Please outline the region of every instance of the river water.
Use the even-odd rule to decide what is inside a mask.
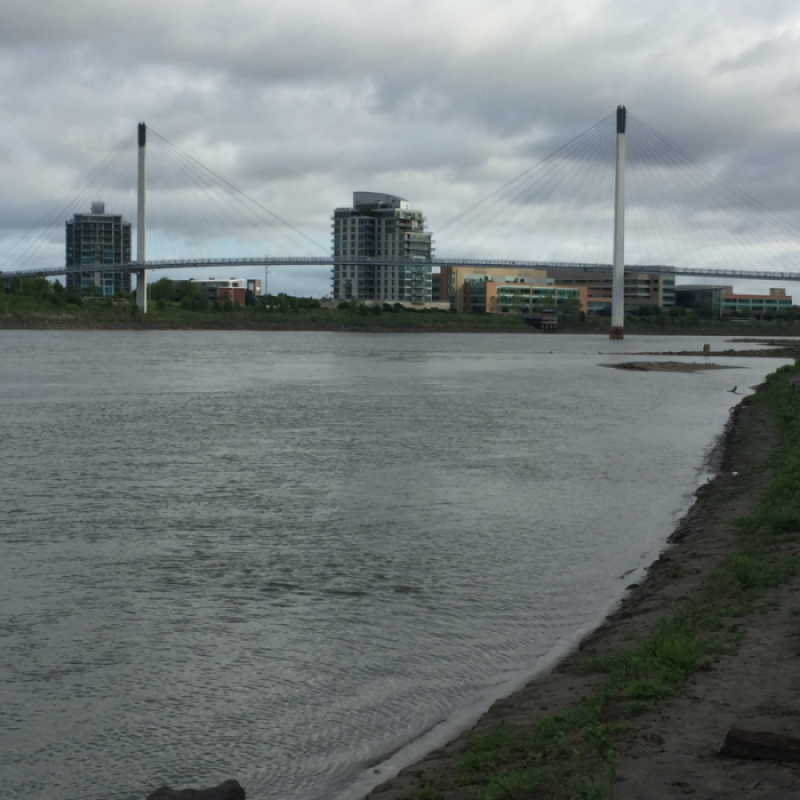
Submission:
[[[606,614],[661,548],[699,483],[709,478],[709,455],[736,397],[785,361],[732,358],[737,369],[684,374],[623,372],[598,365],[632,358],[622,352],[701,348],[703,339],[638,337],[619,342],[589,336],[300,333],[3,331],[0,382],[0,491],[0,780],[4,797],[31,800],[140,800],[161,784],[207,786],[235,776],[253,800],[352,797],[458,727],[555,657]]]

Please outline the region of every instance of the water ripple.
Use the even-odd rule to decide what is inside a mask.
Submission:
[[[562,348],[563,359],[535,353],[536,337],[271,335],[186,332],[57,334],[6,331],[0,422],[4,450],[0,480],[12,502],[0,512],[0,703],[0,771],[9,797],[137,800],[158,785],[210,785],[234,775],[254,800],[329,798],[367,769],[544,656],[607,609],[621,591],[620,574],[640,568],[661,546],[696,479],[706,446],[727,418],[729,378],[715,374],[673,377],[596,369],[596,347],[570,336],[548,339],[548,350]],[[750,361],[738,384],[754,384],[769,365]],[[98,343],[115,357],[98,362]]]

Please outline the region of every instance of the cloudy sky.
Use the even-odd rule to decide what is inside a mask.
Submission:
[[[329,253],[331,209],[349,204],[354,189],[398,193],[424,211],[442,256],[444,244],[436,232],[458,214],[625,104],[633,115],[716,173],[799,227],[800,57],[800,5],[786,0],[537,0],[371,0],[257,0],[137,0],[5,0],[0,28],[0,186],[0,235],[5,251],[31,236],[40,236],[39,250],[63,261],[63,219],[85,208],[59,208],[66,197],[89,203],[76,189],[91,169],[134,133],[140,119],[176,147],[226,179],[306,235],[306,254]],[[330,288],[326,267],[272,271],[270,290],[322,295]],[[91,187],[110,196],[134,173],[135,147],[129,148],[130,171],[117,171],[110,183]],[[215,250],[236,246],[236,232],[220,231]],[[219,212],[210,212],[203,228],[223,227]],[[38,221],[58,217],[45,236],[36,233]],[[151,210],[160,210],[153,188]],[[164,256],[178,255],[164,243]]]

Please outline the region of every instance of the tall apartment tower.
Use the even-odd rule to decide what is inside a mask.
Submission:
[[[407,200],[392,195],[372,192],[353,192],[353,208],[336,208],[333,217],[333,298],[344,302],[351,299],[377,302],[423,304],[431,301],[431,272],[432,240],[430,232],[425,232],[423,212],[410,209]],[[376,260],[362,263],[348,258]]]
[[[132,226],[119,215],[105,213],[104,202],[94,202],[89,214],[75,214],[72,220],[66,221],[66,289],[76,288],[82,291],[94,286],[99,288],[103,296],[112,297],[121,290],[131,291],[131,273],[119,271],[99,271],[91,267],[131,263],[131,238]]]

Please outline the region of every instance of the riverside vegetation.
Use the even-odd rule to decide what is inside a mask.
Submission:
[[[163,278],[149,286],[150,302],[147,316],[142,315],[131,296],[124,292],[113,298],[100,297],[95,289],[83,294],[73,289],[67,291],[58,281],[52,283],[41,276],[12,280],[10,289],[0,295],[0,328],[195,328],[300,330],[534,332],[525,322],[522,313],[498,314],[465,314],[436,310],[412,310],[395,303],[369,306],[355,302],[340,303],[336,309],[322,308],[319,300],[285,295],[247,296],[248,304],[244,307],[228,302],[207,302],[196,284]],[[800,335],[800,308],[794,307],[783,316],[770,319],[732,322],[711,319],[707,314],[691,314],[678,307],[666,312],[656,306],[645,306],[626,317],[626,328],[643,334],[744,335]],[[582,313],[573,299],[558,306],[559,330],[572,333],[605,333],[610,325],[608,316]]]
[[[640,612],[624,606],[606,625],[615,632],[604,640],[602,627],[596,634],[604,652],[594,655],[592,646],[570,658],[536,691],[498,703],[502,708],[463,737],[422,762],[401,772],[397,779],[375,789],[373,795],[391,800],[507,800],[537,798],[596,800],[615,797],[619,756],[634,744],[634,738],[668,710],[694,676],[717,669],[719,660],[735,655],[754,614],[769,614],[780,605],[769,593],[794,578],[800,553],[800,396],[790,378],[800,370],[800,361],[773,372],[760,391],[745,400],[747,419],[740,425],[747,450],[769,427],[774,448],[765,458],[753,457],[753,482],[766,486],[755,508],[735,521],[735,541],[703,577],[683,583],[668,612],[639,627],[637,636],[620,635],[620,622]],[[580,681],[580,699],[561,707],[557,713],[544,715],[539,710],[555,690],[547,681]],[[691,553],[680,562],[667,557],[656,565],[662,587],[680,578],[682,570],[693,570],[696,553]],[[742,493],[723,476],[722,484],[708,494],[716,505]],[[640,606],[643,613],[654,603],[645,583]],[[708,517],[695,519],[694,530],[705,529]],[[575,696],[562,689],[561,698]],[[636,762],[646,772],[649,764]]]

